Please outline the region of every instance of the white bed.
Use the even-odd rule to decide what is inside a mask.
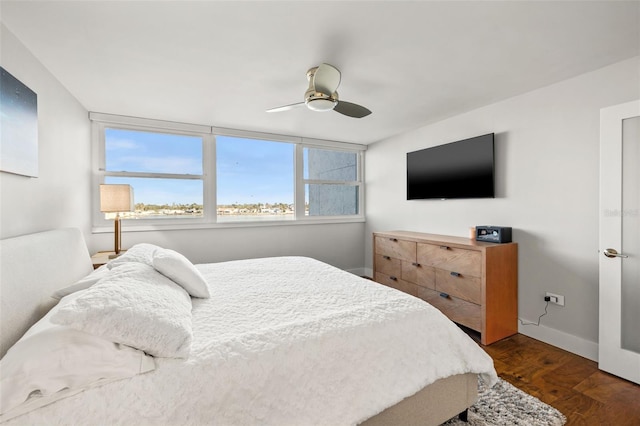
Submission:
[[[67,389],[63,399],[32,410],[46,400],[34,397],[21,406],[1,415],[0,421],[9,424],[177,424],[247,425],[438,424],[466,410],[477,398],[478,374],[490,387],[497,379],[491,358],[441,313],[423,301],[308,258],[282,257],[195,265],[207,285],[211,298],[190,298],[192,335],[188,356],[184,359],[155,357],[153,370],[122,379],[101,382],[82,389]],[[62,229],[2,241],[0,247],[2,355],[55,303],[50,294],[85,277],[92,269],[85,243],[78,229]],[[80,292],[62,300],[60,310],[89,291]],[[12,391],[2,386],[0,393]]]

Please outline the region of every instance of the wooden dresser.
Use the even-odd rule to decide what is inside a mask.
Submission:
[[[480,242],[467,238],[402,231],[373,233],[374,261],[374,279],[378,282],[418,297],[438,308],[453,321],[481,333],[481,343],[487,345],[517,333],[517,294],[517,243],[500,244]]]

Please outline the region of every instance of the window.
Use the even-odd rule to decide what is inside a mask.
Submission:
[[[313,216],[333,216],[356,215],[360,212],[360,203],[359,198],[361,183],[359,175],[359,153],[353,152],[304,147],[304,178],[306,207],[304,215]]]
[[[115,184],[130,184],[134,190],[135,212],[122,214],[123,219],[136,219],[123,222],[123,226],[176,227],[241,226],[273,223],[315,221],[363,221],[361,164],[364,145],[310,140],[299,138],[126,117],[90,112],[95,147],[94,164],[94,227],[106,227],[108,223],[99,209],[98,187],[100,183]]]
[[[203,217],[203,156],[202,152],[203,140],[201,136],[152,132],[118,128],[104,127],[104,184],[130,184],[134,190],[135,212],[125,213],[122,217],[140,219],[195,218]]]
[[[217,222],[280,220],[295,220],[294,203],[294,154],[295,145],[290,143],[225,136],[216,136],[217,206]]]

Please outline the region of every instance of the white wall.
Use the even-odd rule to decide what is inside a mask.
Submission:
[[[90,230],[90,126],[86,109],[67,91],[4,25],[0,25],[0,65],[37,94],[38,113],[39,157],[39,178],[32,178],[0,172],[0,238],[4,238],[59,227],[77,227],[88,237]]]
[[[248,228],[223,228],[171,231],[123,232],[122,247],[128,247],[139,242],[148,242],[179,251],[196,263],[216,262],[246,258],[281,256],[309,256],[357,274],[363,274],[365,223],[333,224],[246,227]],[[89,245],[93,252],[100,250],[113,250],[113,233],[94,234]]]
[[[90,252],[113,249],[113,233],[91,234],[91,155],[90,124],[87,111],[26,48],[5,26],[1,25],[1,48],[0,65],[38,94],[39,178],[30,178],[0,172],[0,239],[60,227],[78,227],[84,233]],[[364,262],[364,223],[305,225],[153,232],[123,232],[123,248],[139,242],[149,242],[178,250],[195,262],[205,262],[284,255],[301,255],[313,257],[344,269],[362,273]]]
[[[514,239],[519,245],[519,317],[534,323],[544,311],[543,292],[548,291],[566,296],[566,307],[550,305],[548,315],[542,318],[542,327],[520,326],[521,332],[593,359],[597,356],[598,326],[598,223],[599,113],[602,107],[640,98],[640,59],[635,58],[569,80],[463,114],[371,145],[366,154],[367,225],[365,239],[367,269],[372,265],[371,232],[387,230],[408,230],[468,237],[468,228],[477,225],[498,225],[514,227]],[[406,200],[406,153],[412,151],[492,132],[496,134],[496,169],[497,197],[493,199],[465,200]]]

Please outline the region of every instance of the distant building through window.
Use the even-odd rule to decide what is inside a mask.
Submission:
[[[357,215],[359,211],[359,192],[360,186],[358,160],[358,153],[312,148],[305,148],[305,182],[309,207],[307,212],[311,216],[330,216]]]

